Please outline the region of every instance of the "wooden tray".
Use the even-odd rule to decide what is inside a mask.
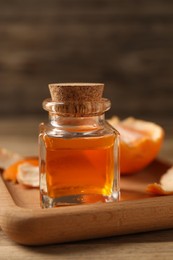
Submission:
[[[27,245],[37,245],[55,243],[103,237],[124,234],[154,230],[173,228],[173,196],[155,197],[148,194],[145,191],[147,184],[158,181],[160,176],[171,166],[163,162],[155,161],[144,171],[134,175],[121,178],[121,190],[122,197],[120,202],[114,203],[102,203],[78,206],[71,206],[52,209],[41,209],[39,205],[39,191],[35,189],[27,189],[18,184],[14,184],[9,182],[5,183],[0,176],[0,195],[1,199],[0,210],[0,224],[3,231],[13,240],[19,243]]]

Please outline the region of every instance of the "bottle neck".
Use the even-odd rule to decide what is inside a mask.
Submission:
[[[110,100],[103,98],[100,101],[96,102],[90,101],[80,102],[74,101],[76,102],[57,102],[50,100],[52,99],[47,99],[43,101],[43,108],[51,114],[54,115],[62,116],[67,117],[78,117],[76,118],[82,117],[80,118],[87,117],[93,117],[95,116],[104,114],[106,111],[110,109],[111,105],[111,104]]]
[[[53,127],[62,128],[66,128],[87,129],[95,129],[102,128],[103,125],[105,121],[105,114],[97,115],[97,116],[79,117],[68,117],[60,116],[54,113],[49,113],[49,122]]]

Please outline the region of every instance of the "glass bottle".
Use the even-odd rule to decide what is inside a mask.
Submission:
[[[110,101],[102,96],[104,85],[92,83],[73,83],[67,84],[49,84],[49,88],[51,95],[51,99],[47,99],[43,101],[43,107],[49,114],[49,122],[46,124],[42,122],[40,126],[39,143],[40,152],[39,156],[40,166],[40,188],[41,206],[44,208],[50,208],[59,206],[101,202],[113,202],[118,200],[119,196],[119,133],[111,126],[106,122],[104,113],[109,109],[111,105]]]

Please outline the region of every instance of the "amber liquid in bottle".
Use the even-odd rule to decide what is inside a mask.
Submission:
[[[45,164],[46,171],[47,191],[49,197],[54,198],[70,195],[81,194],[93,195],[93,194],[109,196],[111,194],[114,176],[114,158],[113,153],[115,136],[96,137],[86,138],[80,138],[64,139],[45,136],[46,154],[46,166]]]
[[[40,184],[43,207],[53,207],[57,206],[78,204],[100,202],[107,202],[116,201],[119,195],[118,184],[119,186],[118,163],[119,163],[117,150],[119,138],[114,132],[104,135],[91,135],[91,132],[86,136],[78,130],[79,137],[63,138],[52,135],[46,132],[44,124],[43,126],[42,125],[43,130],[40,135],[41,153],[41,186]],[[96,130],[92,132],[97,132]]]
[[[117,131],[105,121],[104,112],[110,108],[110,100],[102,98],[103,84],[88,83],[56,84],[49,85],[52,99],[46,99],[43,103],[43,107],[49,114],[49,120],[47,124],[40,124],[39,147],[40,151],[39,155],[40,167],[40,190],[41,206],[44,208],[49,208],[61,206],[100,202],[113,202],[118,200],[119,196],[119,135]]]

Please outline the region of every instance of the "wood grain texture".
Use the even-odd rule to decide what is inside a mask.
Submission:
[[[0,33],[1,37],[0,46],[0,115],[41,114],[41,101],[49,96],[47,84],[53,82],[70,82],[79,81],[102,82],[106,84],[105,96],[111,98],[113,105],[109,115],[116,113],[121,116],[133,115],[145,118],[151,118],[159,121],[163,118],[171,119],[173,106],[172,100],[173,68],[173,2],[166,0],[127,1],[111,0],[92,1],[68,0],[48,1],[44,0],[32,1],[17,0],[14,4],[12,0],[0,2]]]
[[[150,260],[155,259],[164,260],[171,260],[173,256],[173,243],[172,239],[173,235],[173,230],[164,230],[166,231],[151,232],[140,234],[134,234],[102,239],[93,240],[89,241],[75,242],[65,244],[44,246],[30,247],[21,246],[10,240],[0,231],[0,257],[2,260],[11,259],[21,260],[24,259],[61,259],[85,259],[87,260],[91,258],[104,260],[107,259],[111,260],[118,259],[128,259],[132,260],[135,258],[143,260]]]

